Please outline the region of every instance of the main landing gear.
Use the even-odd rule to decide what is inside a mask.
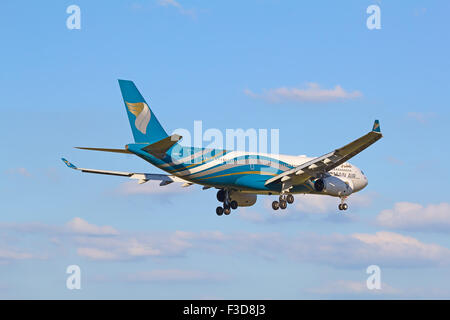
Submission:
[[[287,208],[287,204],[292,204],[294,201],[294,196],[291,194],[281,194],[279,197],[279,201],[274,201],[272,202],[272,206],[273,210],[275,210],[282,209],[282,210]]]
[[[236,200],[231,200],[229,196],[229,191],[226,189],[220,189],[217,193],[217,197],[218,201],[223,202],[223,206],[218,206],[216,209],[216,214],[219,216],[224,215],[222,214],[228,215],[231,213],[231,209],[235,210],[236,209],[238,208],[238,204]]]
[[[345,202],[345,201],[347,197],[341,197],[341,202],[338,206],[338,209],[341,210],[346,210],[348,209],[348,205]]]

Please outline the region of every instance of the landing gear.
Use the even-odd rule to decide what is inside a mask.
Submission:
[[[282,210],[286,209],[288,204],[292,204],[294,201],[294,196],[291,194],[281,194],[279,197],[279,201],[274,201],[272,202],[272,206],[273,210],[275,210],[282,209]]]
[[[338,209],[341,210],[346,210],[348,209],[348,205],[344,202],[346,198],[347,197],[343,197],[341,198],[341,202],[338,206]]]
[[[228,215],[231,213],[231,209],[235,210],[236,209],[238,208],[238,202],[234,200],[231,200],[229,194],[229,190],[225,189],[220,189],[217,193],[217,197],[218,201],[223,202],[223,206],[224,207],[220,206],[216,208],[216,213],[219,217],[223,214]]]

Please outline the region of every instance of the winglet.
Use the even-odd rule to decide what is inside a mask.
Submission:
[[[373,132],[377,132],[379,133],[381,132],[380,127],[380,125],[379,120],[375,120],[372,130]]]
[[[64,158],[61,158],[61,159],[67,166],[68,167],[72,169],[77,169],[77,167]]]

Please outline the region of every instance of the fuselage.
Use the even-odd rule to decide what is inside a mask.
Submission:
[[[142,144],[128,144],[126,149],[170,174],[177,176],[187,181],[205,186],[221,188],[227,186],[241,192],[261,194],[277,194],[281,192],[280,185],[265,185],[267,180],[281,173],[314,159],[310,157],[260,153],[189,147],[185,147],[177,144],[161,159],[154,156],[142,150]],[[364,188],[368,182],[363,172],[355,166],[349,163],[344,163],[327,173],[338,178],[351,188],[352,192],[356,192]],[[308,180],[304,183],[291,188],[291,193],[317,193],[314,189],[313,182]]]

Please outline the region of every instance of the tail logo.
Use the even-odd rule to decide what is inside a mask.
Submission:
[[[141,133],[145,135],[151,116],[151,114],[150,110],[148,106],[145,102],[132,103],[126,102],[127,107],[130,112],[136,116],[135,125],[136,127]]]

